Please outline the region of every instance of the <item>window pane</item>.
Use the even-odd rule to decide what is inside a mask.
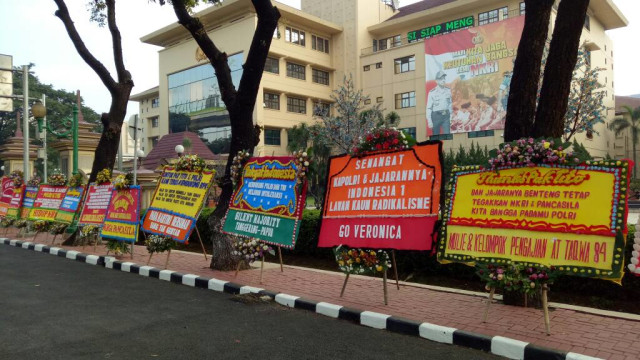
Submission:
[[[279,98],[279,94],[267,93],[266,91],[264,94],[264,102],[265,108],[270,109],[279,110],[280,108]]]
[[[297,98],[293,97],[287,97],[287,111],[297,113],[306,114],[306,99]]]
[[[265,145],[273,145],[277,146],[281,145],[280,136],[280,129],[266,129],[264,130],[265,138]]]

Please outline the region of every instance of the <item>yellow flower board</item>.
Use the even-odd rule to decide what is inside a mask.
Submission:
[[[629,165],[626,161],[612,161],[572,167],[558,166],[541,166],[505,168],[498,171],[484,170],[477,167],[454,168],[448,187],[445,217],[438,247],[438,261],[443,262],[461,262],[471,264],[476,262],[503,263],[517,262],[545,267],[553,267],[567,274],[608,279],[618,281],[622,276],[623,254],[626,229],[628,169]]]

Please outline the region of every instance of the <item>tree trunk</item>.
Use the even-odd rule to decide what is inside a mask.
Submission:
[[[131,86],[119,86],[119,90],[117,94],[113,95],[109,113],[102,113],[101,120],[103,127],[102,134],[95,152],[93,165],[89,181],[94,183],[98,172],[106,168],[113,169],[119,146],[121,130],[126,114],[126,108],[127,104],[133,84],[131,82]]]
[[[536,112],[536,102],[538,86],[540,76],[542,57],[548,33],[550,15],[554,0],[525,0],[526,13],[524,26],[521,39],[518,48],[518,55],[515,60],[513,75],[510,87],[505,124],[504,140],[508,142],[529,136]]]
[[[573,71],[577,61],[579,43],[585,21],[589,0],[562,0],[559,6],[542,85],[539,102],[532,133],[534,137],[544,137],[561,138],[564,132],[564,118],[567,110],[568,98],[570,93]]]

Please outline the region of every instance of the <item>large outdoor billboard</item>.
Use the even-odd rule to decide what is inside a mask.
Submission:
[[[485,25],[466,29],[448,34],[425,39],[426,93],[426,114],[428,135],[435,135],[500,129],[504,128],[507,101],[513,66],[524,23],[524,16],[514,18]]]

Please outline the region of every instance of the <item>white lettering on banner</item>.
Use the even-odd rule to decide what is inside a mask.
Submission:
[[[397,225],[354,225],[354,235],[356,238],[369,239],[401,239],[401,226]]]
[[[190,220],[178,217],[174,217],[173,222],[172,220],[171,226],[181,229],[185,230],[189,227],[190,223]]]

